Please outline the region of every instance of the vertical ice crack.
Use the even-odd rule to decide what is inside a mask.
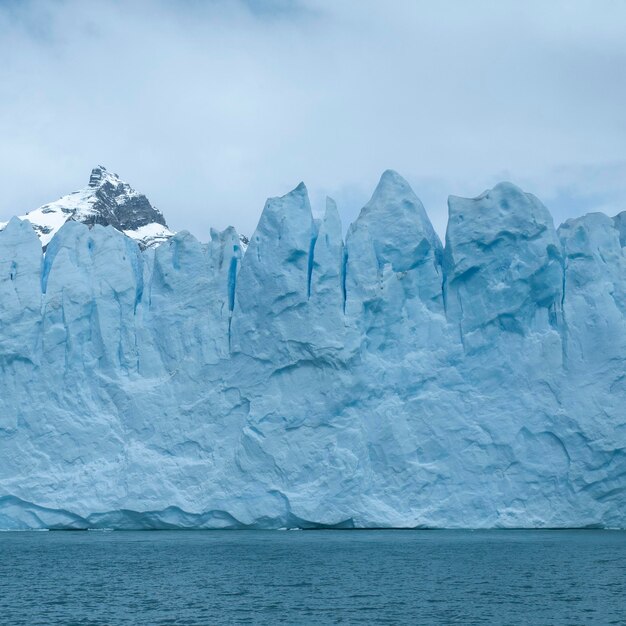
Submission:
[[[561,306],[562,325],[563,331],[561,335],[562,349],[562,363],[565,368],[565,366],[568,354],[568,328],[565,310],[566,286],[566,281],[567,259],[564,254],[562,266],[562,283]]]
[[[348,247],[344,246],[342,255],[341,276],[342,307],[343,313],[345,316],[346,308],[346,302],[347,298],[346,283],[347,271],[348,253],[347,248]]]
[[[307,267],[307,299],[310,299],[311,293],[311,287],[312,275],[314,263],[314,251],[318,236],[318,233],[316,229],[314,229],[310,240],[309,247]]]
[[[230,353],[231,347],[231,333],[232,317],[234,308],[237,271],[237,266],[238,260],[237,256],[232,256],[230,262],[228,273],[228,281],[227,285],[228,291],[228,347]],[[239,247],[235,246],[235,253]]]

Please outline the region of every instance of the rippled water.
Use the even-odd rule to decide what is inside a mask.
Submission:
[[[626,624],[626,533],[606,531],[316,531],[282,532],[245,531],[79,532],[0,533],[0,623],[13,625],[60,624],[334,624]]]

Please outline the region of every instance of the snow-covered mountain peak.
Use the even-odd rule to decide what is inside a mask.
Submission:
[[[168,227],[162,213],[151,205],[145,195],[139,193],[116,175],[100,165],[92,170],[88,185],[84,188],[66,195],[55,201],[44,205],[19,217],[30,222],[45,248],[62,225],[69,220],[81,222],[89,226],[97,224],[114,227],[138,242],[141,247],[155,247],[175,234]]]
[[[123,183],[117,174],[110,172],[102,165],[99,165],[92,170],[88,187],[97,188],[107,183],[108,183],[116,187],[120,184],[124,185],[133,191],[127,183]]]
[[[28,221],[36,232],[45,250],[53,237],[66,222],[71,220],[83,223],[90,227],[96,224],[113,227],[138,242],[141,248],[155,247],[172,237],[176,232],[169,229],[162,213],[151,204],[145,195],[138,192],[116,174],[108,170],[101,164],[91,170],[88,186],[66,195],[55,201],[44,205],[19,217],[19,219]],[[245,235],[239,235],[242,252],[247,249],[249,241]],[[6,227],[9,222],[0,222],[0,231]]]

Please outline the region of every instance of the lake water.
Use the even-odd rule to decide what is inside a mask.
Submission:
[[[0,533],[0,623],[9,625],[234,624],[626,624],[626,533],[613,531],[305,531],[293,532],[233,531],[56,532]]]

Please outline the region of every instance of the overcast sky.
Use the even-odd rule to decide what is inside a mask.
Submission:
[[[626,2],[620,0],[513,2],[502,1],[334,0],[192,0],[168,1],[0,0],[0,221],[26,211],[86,185],[91,167],[102,163],[149,197],[175,230],[187,229],[206,242],[209,228],[232,225],[251,235],[267,196],[281,195],[305,180],[315,210],[322,210],[325,194],[336,198],[345,221],[353,221],[385,168],[396,169],[411,183],[441,235],[445,229],[448,194],[474,196],[501,180],[509,180],[538,195],[553,212],[556,222],[597,209],[612,215],[626,208]]]

